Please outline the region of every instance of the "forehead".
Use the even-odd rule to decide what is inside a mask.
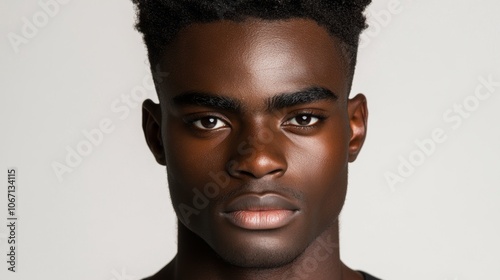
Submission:
[[[347,96],[348,84],[348,68],[340,47],[339,41],[314,21],[305,19],[296,19],[276,21],[249,19],[242,22],[220,21],[209,23],[193,24],[181,30],[175,40],[167,47],[160,62],[160,68],[170,73],[168,80],[168,92],[179,93],[192,90],[237,95],[243,98],[250,93],[269,96],[278,92],[287,92],[311,86],[325,87],[341,96]]]

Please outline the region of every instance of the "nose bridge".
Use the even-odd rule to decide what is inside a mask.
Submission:
[[[281,137],[279,131],[273,130],[272,127],[262,120],[245,126],[239,131],[232,157],[229,166],[229,173],[236,177],[242,177],[249,176],[255,178],[261,178],[270,175],[279,176],[283,175],[287,168],[287,163],[284,150],[285,146],[279,141]]]

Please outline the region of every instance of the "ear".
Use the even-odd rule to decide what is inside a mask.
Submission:
[[[348,114],[351,133],[351,136],[349,144],[349,162],[353,162],[357,157],[363,145],[365,138],[366,138],[368,114],[367,103],[366,97],[362,94],[358,94],[353,98],[348,101]]]
[[[145,136],[146,141],[157,162],[162,165],[166,165],[165,154],[164,148],[161,135],[161,110],[160,105],[155,103],[152,100],[148,99],[144,101],[142,108],[142,113],[143,117],[142,122],[143,129]]]

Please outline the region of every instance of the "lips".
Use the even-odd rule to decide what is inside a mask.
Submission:
[[[270,193],[266,194],[248,194],[239,196],[231,201],[230,202],[221,215],[232,224],[238,227],[249,230],[266,230],[277,229],[285,226],[292,222],[294,218],[298,215],[299,209],[294,203],[280,195]]]

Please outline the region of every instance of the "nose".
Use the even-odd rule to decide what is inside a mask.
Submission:
[[[285,145],[280,141],[278,133],[274,133],[267,129],[256,129],[257,131],[253,130],[246,133],[236,141],[233,151],[233,155],[227,164],[227,170],[230,175],[236,178],[249,178],[258,179],[266,177],[280,177],[284,175],[287,169],[287,162],[285,156]]]

